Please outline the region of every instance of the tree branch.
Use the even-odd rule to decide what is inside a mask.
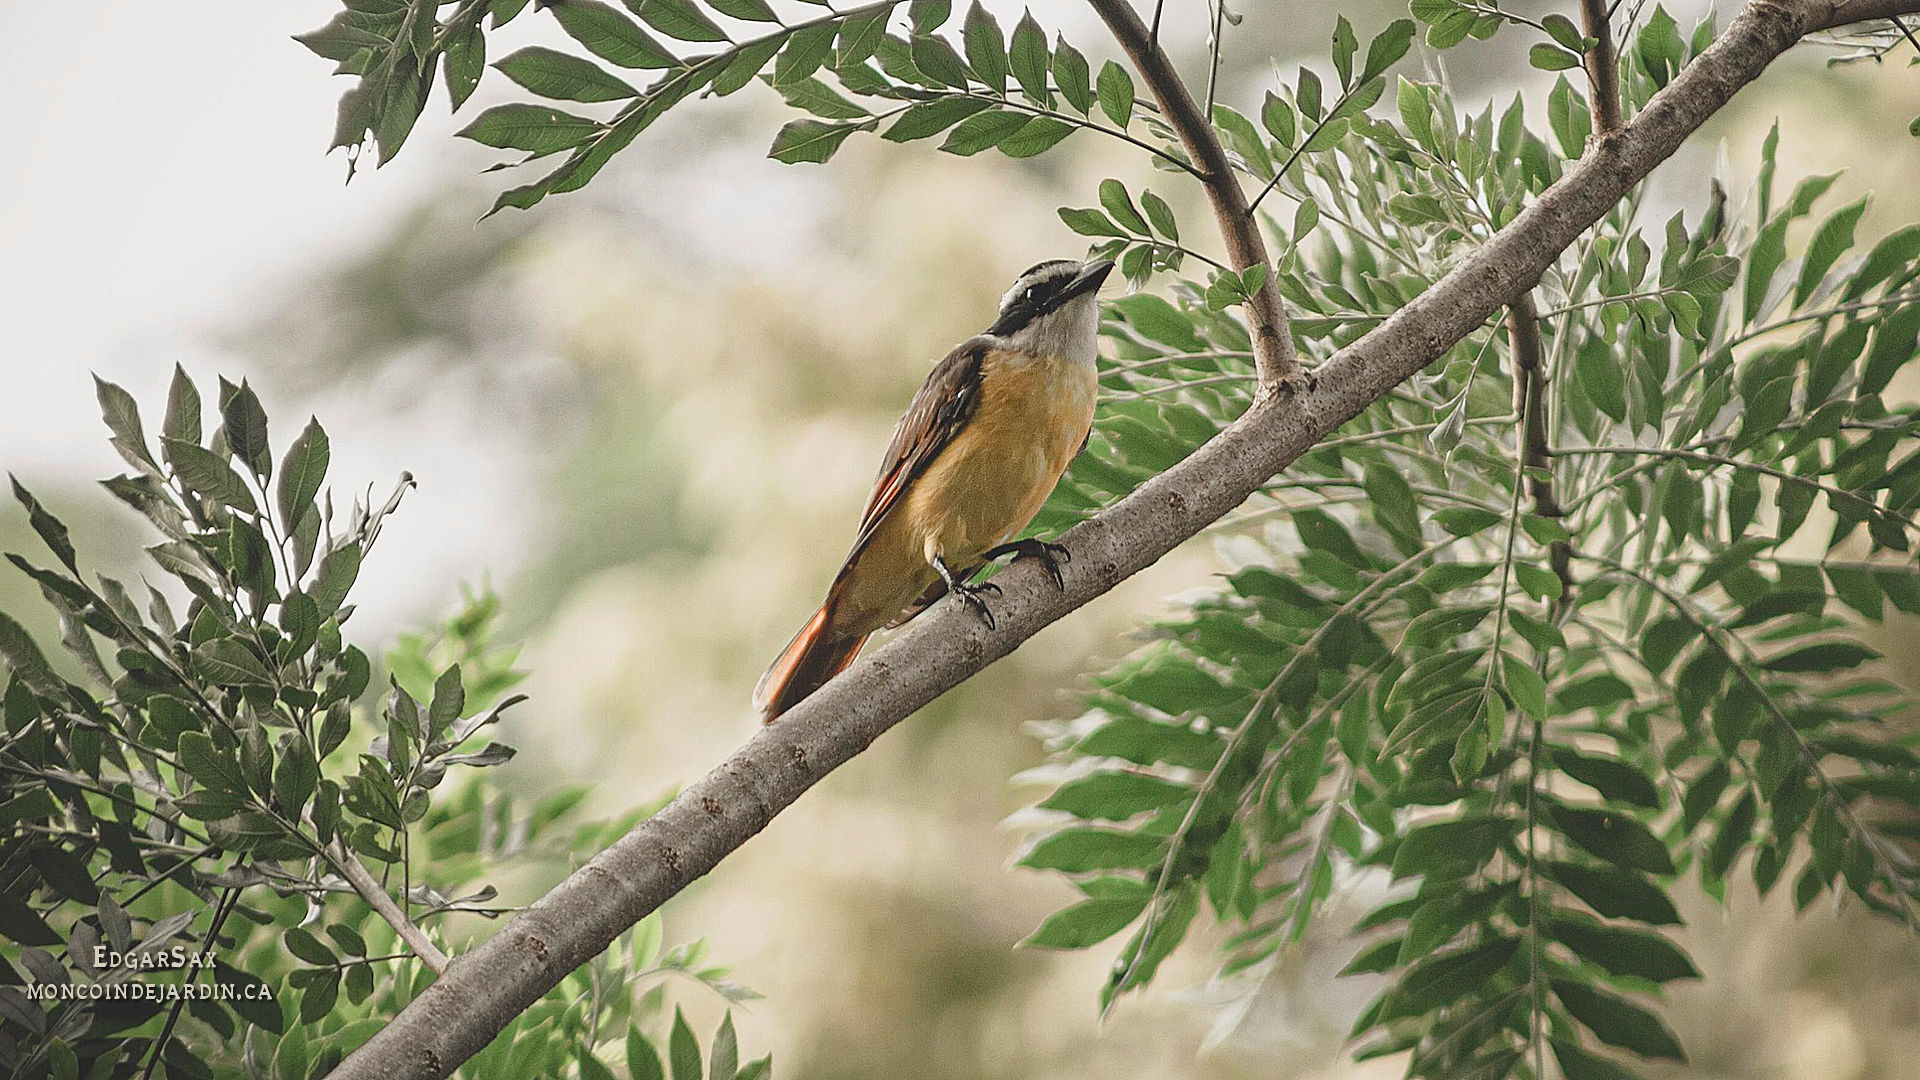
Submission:
[[[1246,304],[1261,397],[1286,388],[1299,388],[1300,371],[1287,313],[1282,303],[1263,238],[1242,189],[1208,116],[1202,112],[1155,37],[1126,0],[1088,0],[1140,74],[1160,106],[1163,117],[1175,131],[1191,157],[1213,207],[1231,265],[1238,272],[1257,265],[1269,268],[1266,279]]]
[[[394,930],[403,943],[438,975],[444,975],[451,961],[399,907],[352,850],[337,839],[326,847],[327,855],[354,889]]]
[[[1590,98],[1594,137],[1603,140],[1611,137],[1620,130],[1623,122],[1617,71],[1617,55],[1611,32],[1607,0],[1580,0],[1585,36],[1597,42],[1584,54],[1583,64],[1589,76]]]
[[[778,812],[905,717],[1225,515],[1316,443],[1438,358],[1534,283],[1555,259],[1781,53],[1808,31],[1920,9],[1920,0],[1753,0],[1710,48],[1686,68],[1607,144],[1597,146],[1484,246],[1400,311],[1317,370],[1317,387],[1297,396],[1263,394],[1230,426],[1185,459],[1063,537],[1073,556],[1060,589],[1031,561],[1018,561],[998,575],[997,630],[989,631],[970,612],[942,603],[753,737],[715,770],[692,784],[669,805],[604,850],[479,947],[454,959],[445,974],[338,1067],[335,1080],[408,1080],[445,1077],[568,974],[768,825]]]
[[[1550,472],[1552,454],[1545,405],[1546,379],[1539,319],[1531,288],[1510,302],[1508,309],[1509,342],[1512,351],[1515,409],[1523,421],[1522,464],[1527,471],[1526,486],[1537,516],[1557,519],[1564,516]],[[1555,541],[1549,545],[1549,562],[1563,588],[1553,607],[1556,615],[1570,608],[1574,585],[1569,544],[1565,541]]]

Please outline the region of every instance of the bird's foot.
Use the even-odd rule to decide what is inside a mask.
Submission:
[[[996,621],[983,596],[990,592],[998,597],[1003,590],[990,582],[976,585],[960,584],[950,586],[949,591],[965,605],[977,613],[990,631],[996,628]]]
[[[1003,590],[989,582],[976,585],[968,584],[966,578],[972,575],[957,575],[939,556],[934,556],[930,561],[949,592],[979,615],[989,630],[996,629],[995,619],[983,598],[988,591],[999,596]]]
[[[998,546],[984,553],[984,558],[991,560],[1010,554],[1017,558],[1030,557],[1039,561],[1058,588],[1064,591],[1065,587],[1061,564],[1071,561],[1071,554],[1064,545],[1049,542],[1034,538],[1027,538]]]

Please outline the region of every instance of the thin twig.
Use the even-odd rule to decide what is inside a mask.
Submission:
[[[1231,264],[1240,272],[1255,266],[1270,267],[1265,244],[1233,169],[1211,123],[1194,100],[1158,41],[1127,0],[1089,0],[1158,101],[1163,118],[1179,137],[1197,169],[1212,205]],[[1245,304],[1262,396],[1299,386],[1301,378],[1289,320],[1279,294],[1274,274],[1270,273]]]
[[[401,911],[392,898],[379,884],[352,850],[336,839],[325,848],[328,858],[361,896],[394,930],[403,942],[438,975],[445,974],[449,958]]]
[[[1556,519],[1564,517],[1549,470],[1552,453],[1545,407],[1546,374],[1543,367],[1539,320],[1530,289],[1509,303],[1508,327],[1513,359],[1516,410],[1524,417],[1522,465],[1529,471],[1525,482],[1538,516]],[[1568,543],[1556,540],[1549,545],[1549,562],[1563,589],[1555,605],[1555,616],[1565,611],[1572,602],[1574,584]]]

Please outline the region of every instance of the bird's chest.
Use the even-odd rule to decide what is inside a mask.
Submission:
[[[1082,444],[1092,422],[1097,394],[1095,365],[1058,358],[1034,358],[1002,353],[988,355],[983,366],[978,402],[971,418],[930,468],[919,490],[925,539],[952,558],[967,559],[1016,535],[1035,515]]]

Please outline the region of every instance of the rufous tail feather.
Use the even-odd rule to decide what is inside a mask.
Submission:
[[[770,722],[812,693],[853,662],[868,635],[836,639],[828,637],[829,606],[824,605],[794,637],[762,677],[756,687],[752,701],[765,722]]]

